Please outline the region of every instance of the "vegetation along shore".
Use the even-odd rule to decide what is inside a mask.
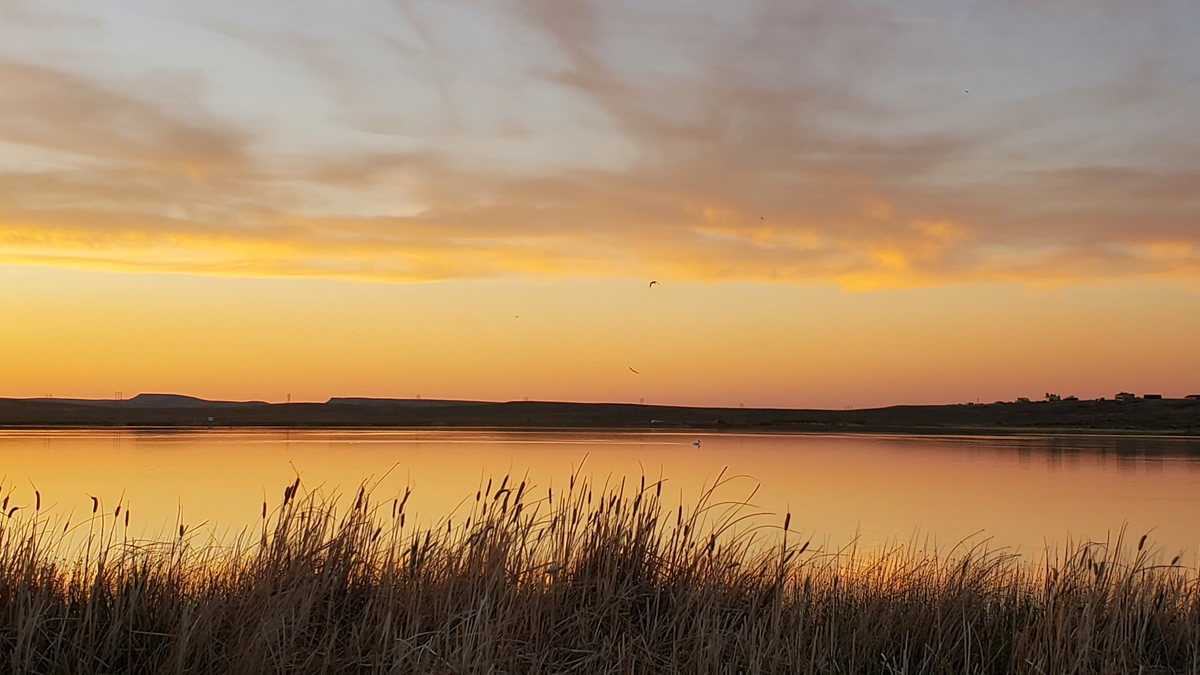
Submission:
[[[0,516],[0,664],[12,673],[832,673],[1188,673],[1200,670],[1200,599],[1196,571],[1163,558],[1144,537],[1072,545],[1036,561],[977,545],[939,551],[904,545],[867,556],[854,549],[826,550],[796,535],[803,514],[755,515],[747,504],[718,501],[713,490],[689,508],[667,508],[659,500],[662,483],[641,479],[602,489],[578,479],[562,490],[537,488],[509,477],[481,485],[461,512],[427,528],[406,521],[406,494],[380,501],[366,488],[342,500],[306,491],[298,480],[263,505],[261,528],[231,541],[204,541],[185,524],[156,542],[128,539],[129,510],[94,502],[92,512],[71,522],[41,509],[41,494]]]

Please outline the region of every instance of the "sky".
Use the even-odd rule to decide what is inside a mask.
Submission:
[[[1046,391],[1091,398],[1126,390],[1175,396],[1200,392],[1200,138],[1194,122],[1200,106],[1200,6],[1192,0],[750,0],[739,2],[659,0],[264,0],[252,3],[217,0],[0,0],[0,396],[108,396],[167,391],[215,398],[313,401],[339,396],[565,400],[828,408],[1040,398]]]

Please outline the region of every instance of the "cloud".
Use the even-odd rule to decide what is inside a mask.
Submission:
[[[1200,99],[1196,89],[1165,87],[1166,66],[1113,67],[1099,83],[1053,90],[1059,83],[977,105],[958,85],[931,80],[942,24],[865,3],[765,2],[680,8],[574,0],[523,0],[505,4],[362,3],[364,33],[355,33],[355,8],[338,15],[342,30],[247,27],[232,21],[205,24],[305,70],[336,109],[328,136],[285,153],[263,150],[264,129],[202,102],[218,84],[184,73],[131,83],[33,63],[0,62],[0,141],[33,153],[40,161],[9,167],[0,182],[0,262],[255,276],[318,276],[408,281],[504,275],[609,276],[836,284],[852,289],[1004,281],[1063,283],[1125,278],[1194,278],[1200,274],[1199,145],[1186,139],[1163,141],[1182,128],[1173,106]],[[446,24],[449,11],[477,14],[475,23]],[[478,60],[480,44],[506,46],[486,63]],[[1157,124],[1138,116],[1167,105]],[[303,115],[280,100],[279,115]]]
[[[235,169],[244,162],[244,135],[232,129],[220,129],[193,110],[172,112],[141,98],[116,93],[80,78],[51,68],[21,63],[0,63],[0,86],[5,92],[5,104],[0,110],[0,141],[121,163],[147,165],[199,175]]]

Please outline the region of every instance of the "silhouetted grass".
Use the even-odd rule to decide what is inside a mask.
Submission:
[[[0,668],[15,673],[1179,673],[1200,669],[1200,608],[1195,571],[1158,563],[1141,542],[1076,545],[1034,567],[1002,551],[963,547],[947,555],[899,546],[877,555],[820,551],[786,531],[790,521],[764,527],[739,504],[717,502],[712,490],[692,510],[663,508],[659,482],[597,490],[580,479],[563,492],[532,489],[507,478],[476,493],[468,517],[426,528],[405,524],[405,498],[375,504],[366,488],[341,507],[291,484],[276,509],[264,504],[262,530],[232,542],[197,545],[183,526],[166,542],[127,541],[128,513],[94,510],[68,546],[68,524],[33,509],[0,519]]]

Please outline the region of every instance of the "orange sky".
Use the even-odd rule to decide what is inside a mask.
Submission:
[[[638,401],[665,403],[834,407],[1039,397],[1047,391],[1090,397],[1130,390],[1180,396],[1200,390],[1195,346],[1200,335],[1200,151],[1192,111],[1200,108],[1199,8],[1189,2],[802,2],[696,3],[521,0],[513,3],[349,0],[345,3],[176,3],[0,1],[0,396],[105,396],[162,390],[219,398],[319,400],[338,395]]]
[[[650,290],[642,281],[503,279],[410,284],[316,280],[213,278],[203,276],[77,271],[27,267],[0,269],[0,315],[14,318],[0,334],[0,377],[7,396],[129,396],[140,391],[181,392],[213,398],[320,400],[339,395],[648,402],[669,404],[834,407],[1039,397],[1047,391],[1088,397],[1109,396],[1122,389],[1178,396],[1193,392],[1200,370],[1194,351],[1200,323],[1194,290],[1157,283],[1040,289],[1011,284],[862,292],[782,284],[662,282]]]

